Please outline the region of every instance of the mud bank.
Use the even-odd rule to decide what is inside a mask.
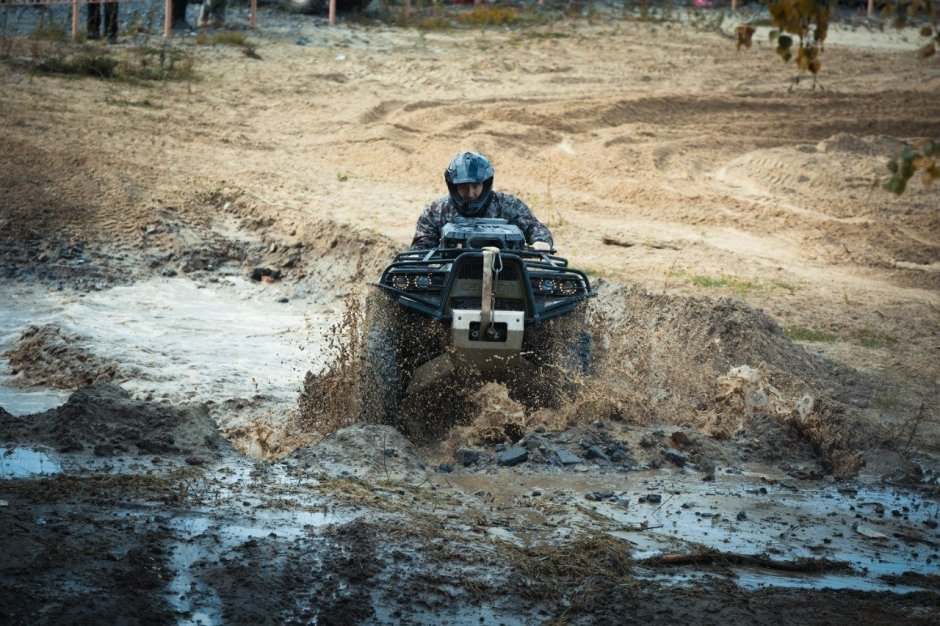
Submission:
[[[512,466],[504,462],[510,446],[478,443],[432,463],[392,428],[361,424],[343,429],[272,464],[247,460],[220,436],[205,410],[135,402],[117,387],[98,385],[74,394],[65,406],[36,416],[3,417],[4,474],[0,484],[4,584],[0,586],[8,623],[79,623],[88,619],[133,623],[152,621],[205,624],[311,622],[332,624],[353,623],[622,623],[626,618],[647,621],[764,619],[789,606],[784,623],[855,623],[859,614],[900,623],[928,623],[937,609],[938,507],[935,488],[798,478],[779,469],[737,460],[694,433],[605,423],[553,433],[538,429],[516,442],[530,457]],[[44,449],[46,462],[8,475],[27,449]]]

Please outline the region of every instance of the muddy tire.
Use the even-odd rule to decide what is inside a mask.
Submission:
[[[404,431],[405,427],[403,408],[407,389],[418,366],[441,353],[445,336],[440,325],[429,318],[400,305],[394,297],[383,291],[375,290],[368,296],[366,304],[366,319],[362,361],[360,371],[361,420],[388,425]]]
[[[593,336],[591,331],[589,306],[583,305],[571,313],[548,321],[532,329],[531,334],[527,337],[525,349],[528,358],[535,371],[516,379],[514,396],[529,406],[540,407],[558,407],[576,394],[579,380],[592,374],[593,368]]]
[[[368,296],[366,306],[366,324],[362,362],[360,371],[361,419],[368,422],[388,425],[402,429],[401,404],[407,385],[400,360],[400,328],[396,321],[397,303],[384,292],[374,291]]]

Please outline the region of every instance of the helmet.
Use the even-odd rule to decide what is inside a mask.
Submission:
[[[448,188],[450,196],[460,214],[466,217],[473,217],[480,214],[491,198],[494,173],[492,166],[486,157],[476,152],[464,151],[455,156],[445,171],[444,178]],[[457,191],[457,185],[468,183],[483,183],[483,190],[479,198],[470,201],[462,199]]]

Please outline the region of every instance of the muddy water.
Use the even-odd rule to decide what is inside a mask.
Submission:
[[[10,448],[8,449],[0,449],[0,479],[25,478],[39,476],[45,476],[59,473],[62,469],[60,463],[44,452],[25,448]]]
[[[235,275],[213,283],[196,283],[185,278],[157,279],[91,293],[49,292],[35,288],[1,287],[0,300],[0,352],[9,349],[29,325],[53,324],[83,338],[83,347],[94,354],[117,362],[132,378],[117,382],[140,398],[164,399],[174,403],[216,401],[260,394],[277,401],[294,402],[306,372],[319,366],[321,328],[335,315],[330,306],[292,297],[285,286],[253,283]],[[69,392],[43,389],[24,389],[15,385],[6,362],[0,363],[0,405],[13,414],[30,414],[60,405]]]
[[[536,521],[533,509],[546,502],[558,513],[546,516],[541,532],[532,533],[532,524],[515,536],[530,540],[558,540],[574,534],[584,524],[599,525],[600,529],[622,538],[634,545],[634,558],[641,559],[674,552],[689,553],[703,548],[744,555],[763,555],[782,562],[805,558],[826,559],[847,563],[852,572],[821,575],[795,574],[740,568],[735,572],[738,585],[747,588],[773,586],[906,592],[914,589],[886,583],[881,577],[912,572],[937,575],[940,571],[940,537],[924,523],[938,518],[940,503],[917,493],[888,487],[808,483],[799,482],[766,468],[753,467],[748,471],[726,470],[710,482],[693,480],[680,471],[633,472],[617,475],[569,472],[538,475],[473,474],[448,476],[448,481],[520,520]],[[603,491],[611,495],[598,502],[586,499],[584,495]],[[668,575],[667,580],[684,583],[681,572],[678,578]]]

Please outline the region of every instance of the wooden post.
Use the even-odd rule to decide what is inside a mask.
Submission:
[[[249,26],[253,29],[257,27],[257,0],[251,0],[251,5],[250,22]]]
[[[867,7],[867,14],[870,19],[873,16],[874,10],[874,0],[868,0]]]
[[[336,0],[330,0],[329,5],[328,22],[329,26],[334,26],[336,17]]]
[[[404,15],[406,19],[410,16],[410,0],[404,0]]]
[[[737,2],[737,0],[731,0],[731,10],[736,10]]]
[[[78,37],[79,30],[78,26],[80,9],[79,0],[72,0],[72,40],[73,42],[77,41]]]
[[[163,36],[167,38],[171,36],[172,32],[172,16],[173,0],[165,0],[165,12],[164,27]]]

